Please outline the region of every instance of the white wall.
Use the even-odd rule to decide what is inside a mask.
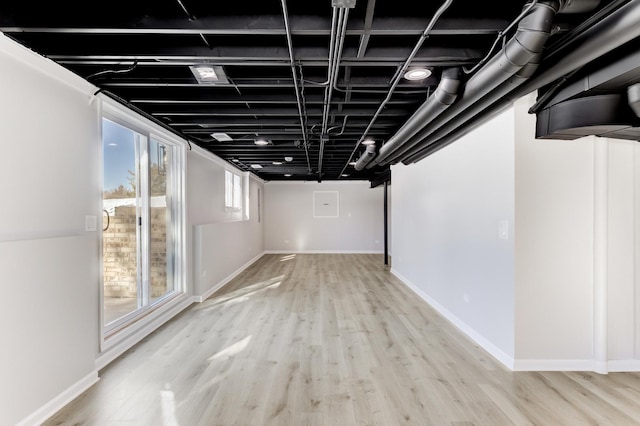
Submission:
[[[593,348],[593,314],[594,216],[594,151],[593,138],[577,141],[535,140],[535,117],[526,112],[533,98],[524,98],[516,104],[516,284],[516,357],[522,360],[591,360]]]
[[[15,425],[77,382],[90,376],[97,378],[94,365],[99,339],[98,312],[98,254],[99,242],[97,232],[84,232],[84,215],[101,216],[99,206],[99,176],[95,171],[99,162],[100,139],[96,103],[90,104],[92,87],[67,74],[60,76],[43,65],[47,61],[25,50],[0,34],[0,198],[0,267],[3,296],[0,301],[0,361],[0,425]]]
[[[640,199],[640,169],[640,145],[636,141],[609,140],[609,166],[608,255],[608,356],[610,360],[623,360],[640,359],[640,353],[636,349],[636,344],[640,343],[640,330],[636,323],[636,312],[640,313],[638,301],[634,295],[640,294],[640,288],[636,281],[636,260],[637,256],[636,241],[640,241],[640,223],[637,218],[640,210],[636,210],[636,204]]]
[[[371,189],[368,182],[270,182],[265,185],[265,247],[267,251],[290,252],[383,252],[383,218],[384,208],[382,187]],[[339,218],[313,218],[313,191],[339,191]]]
[[[0,307],[0,425],[38,424],[98,379],[97,367],[105,364],[191,303],[192,280],[188,281],[186,294],[148,316],[149,322],[139,321],[140,328],[106,352],[100,353],[101,327],[99,322],[100,302],[100,237],[98,232],[85,232],[85,216],[102,217],[100,100],[93,96],[96,88],[68,71],[22,47],[0,34],[0,266],[3,295]],[[211,247],[233,247],[226,255],[224,267],[242,265],[263,250],[262,223],[257,222],[257,189],[263,185],[256,181],[251,183],[251,221],[218,223],[236,217],[217,216],[212,203],[224,194],[224,180],[215,161],[195,159],[198,155],[189,153],[191,172],[188,190],[189,231],[194,223],[216,226],[223,233],[202,239]],[[215,252],[205,262],[212,276],[225,273]],[[164,130],[156,127],[154,131],[163,134]]]
[[[393,195],[392,212],[393,244],[393,271],[463,329],[483,342],[485,347],[507,364],[514,354],[514,251],[513,234],[514,212],[514,131],[513,110],[509,109],[455,143],[414,165],[392,167]],[[507,220],[509,239],[499,239],[498,234],[499,222]]]
[[[224,170],[228,169],[240,173],[212,155],[196,147],[188,155],[188,168],[187,191],[189,219],[189,228],[193,233],[192,242],[194,295],[204,299],[235,275],[264,252],[264,212],[258,212],[258,191],[262,198],[260,205],[263,210],[264,196],[264,184],[258,179],[247,175],[243,179],[249,179],[249,220],[242,220],[246,212],[227,212],[224,205],[225,191]]]

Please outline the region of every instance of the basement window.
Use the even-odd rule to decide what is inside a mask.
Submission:
[[[230,171],[226,169],[225,174],[225,209],[237,211],[241,210],[242,202],[242,195],[243,191],[242,186],[242,180],[241,176]]]

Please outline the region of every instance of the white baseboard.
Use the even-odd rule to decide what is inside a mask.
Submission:
[[[433,308],[462,332],[475,342],[502,364],[510,370],[514,370],[514,358],[510,356],[491,342],[436,301],[436,300],[429,296],[403,276],[396,270],[392,268],[391,273],[396,276],[399,280]]]
[[[384,254],[384,251],[358,250],[267,250],[263,253],[268,254]]]
[[[236,270],[221,281],[213,285],[211,288],[201,295],[197,296],[194,296],[194,301],[200,303],[204,302],[208,298],[214,293],[225,285],[250,266],[257,261],[267,253],[263,251]]]
[[[99,380],[98,371],[94,370],[83,378],[75,383],[64,391],[17,424],[17,426],[26,426],[39,425],[41,424],[93,385]]]
[[[100,370],[150,334],[179,313],[188,307],[194,302],[194,298],[185,296],[181,301],[167,309],[155,318],[134,331],[128,336],[123,338],[107,348],[98,356],[95,362],[95,366],[96,370]]]
[[[596,371],[597,367],[595,360],[573,359],[516,359],[515,362],[514,371]]]
[[[640,372],[640,359],[632,359],[630,360],[609,360],[608,364],[608,368],[609,372]]]

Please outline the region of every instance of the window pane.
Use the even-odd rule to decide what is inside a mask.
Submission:
[[[104,324],[106,325],[135,310],[140,306],[138,266],[139,262],[139,237],[138,221],[140,202],[138,191],[139,185],[139,172],[137,166],[136,141],[136,132],[107,120],[103,120],[103,151],[104,165],[103,188],[103,246]]]
[[[174,290],[173,278],[174,242],[172,223],[172,180],[173,172],[171,168],[173,156],[173,147],[151,139],[149,151],[150,207],[150,254],[149,269],[151,286],[150,291],[151,301],[161,297]]]
[[[233,207],[233,175],[230,171],[225,171],[225,207]]]
[[[236,210],[241,208],[242,194],[241,177],[238,175],[233,175],[234,181],[233,186],[234,190],[233,201],[233,206]]]

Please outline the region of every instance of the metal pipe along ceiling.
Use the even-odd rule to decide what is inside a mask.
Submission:
[[[453,0],[446,0],[435,13],[408,57],[401,68],[397,72],[393,82],[385,98],[380,105],[361,137],[356,143],[349,157],[338,178],[344,173],[360,145],[365,138],[383,109],[390,100],[396,88],[403,76],[405,72],[418,52],[424,42],[428,37],[431,31],[436,23],[442,15],[451,5]]]
[[[333,7],[332,26],[329,50],[327,88],[325,86],[325,95],[323,104],[323,112],[318,164],[318,180],[322,179],[322,168],[324,149],[328,130],[329,118],[333,89],[337,82],[341,57],[345,39],[349,12],[349,8],[343,8]]]
[[[427,156],[458,139],[483,122],[483,120],[500,112],[511,102],[526,94],[538,89],[566,75],[630,41],[640,36],[640,1],[633,0],[581,32],[567,43],[548,55],[551,59],[544,62],[544,69],[497,101],[488,105],[481,116],[471,117],[464,123],[466,127],[453,130],[445,136],[437,140],[429,138],[431,143],[422,150],[403,159],[403,163],[407,164],[419,161]]]
[[[376,146],[374,145],[367,145],[366,149],[365,151],[357,161],[355,165],[355,169],[359,171],[363,169],[373,158],[375,156]]]
[[[283,12],[285,28],[290,59],[290,64],[293,78],[298,110],[301,127],[306,158],[309,173],[311,171],[310,160],[309,156],[305,117],[303,113],[302,102],[295,65],[293,51],[293,46],[287,10],[286,0],[281,0],[281,3]]]
[[[460,85],[460,77],[461,73],[459,68],[452,68],[444,71],[439,84],[435,91],[404,124],[381,148],[377,157],[366,168],[370,168],[385,161],[392,154],[396,154],[404,152],[403,148],[406,141],[421,129],[424,122],[432,120],[448,108],[457,98]]]
[[[424,148],[424,140],[436,131],[461,115],[475,103],[502,85],[532,62],[536,62],[551,31],[554,18],[560,7],[560,2],[553,0],[543,0],[534,5],[519,23],[516,33],[506,44],[501,51],[468,80],[464,88],[462,97],[453,105],[434,119],[422,125],[422,129],[402,143],[402,151],[392,152],[382,164],[392,162],[412,155]],[[523,83],[524,79],[517,77],[510,81],[510,86]]]

